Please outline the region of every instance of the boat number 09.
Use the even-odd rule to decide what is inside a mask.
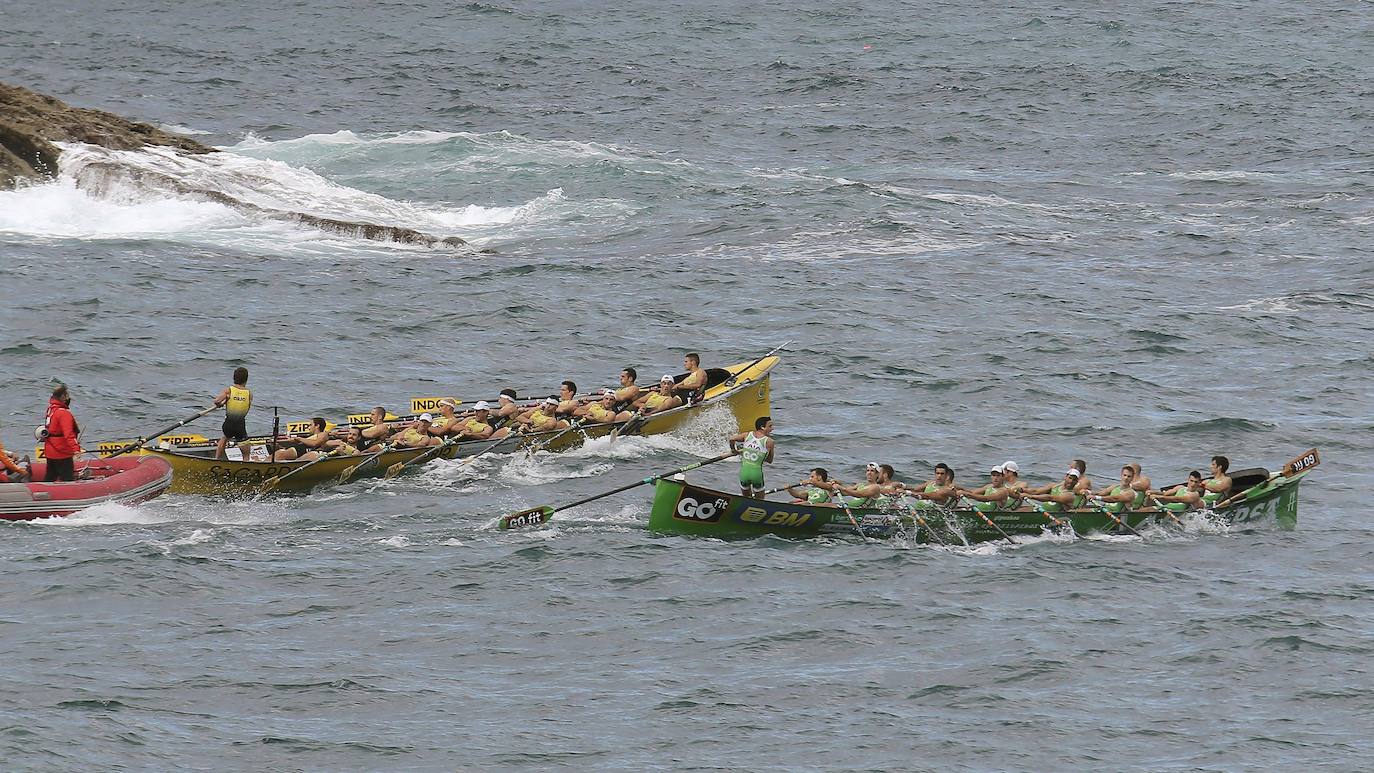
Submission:
[[[683,497],[677,504],[676,513],[678,517],[685,519],[695,519],[703,521],[711,521],[717,519],[719,515],[725,508],[728,500],[722,498],[702,503],[691,497]]]

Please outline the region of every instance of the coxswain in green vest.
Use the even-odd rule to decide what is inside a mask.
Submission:
[[[741,454],[740,477],[741,493],[746,497],[763,496],[764,483],[763,464],[773,462],[776,443],[772,437],[773,423],[770,417],[765,416],[756,419],[754,431],[734,435],[729,440],[730,451]]]
[[[917,499],[915,506],[919,509],[928,509],[940,504],[947,504],[952,497],[956,495],[956,488],[954,484],[955,473],[948,465],[942,462],[935,465],[932,479],[918,486],[902,486],[905,491]]]
[[[1218,455],[1211,458],[1210,467],[1211,477],[1204,481],[1204,490],[1202,497],[1204,504],[1209,507],[1229,496],[1233,483],[1227,472],[1229,468],[1229,461],[1227,457]]]
[[[1095,494],[1094,498],[1101,501],[1109,512],[1119,513],[1128,508],[1136,499],[1136,492],[1130,487],[1135,474],[1134,468],[1130,465],[1126,465],[1121,468],[1120,483],[1106,488]]]
[[[1202,474],[1195,470],[1189,473],[1188,480],[1186,484],[1175,487],[1167,493],[1151,493],[1149,497],[1159,503],[1161,507],[1175,512],[1179,512],[1200,507],[1204,488]]]
[[[1076,468],[1072,467],[1066,471],[1061,482],[1053,485],[1044,493],[1027,493],[1023,495],[1025,499],[1044,502],[1044,510],[1052,512],[1058,512],[1079,508],[1085,500],[1085,495],[1076,493],[1076,486],[1081,474]]]
[[[977,489],[958,489],[959,497],[974,501],[973,508],[982,511],[990,511],[998,509],[1007,497],[1008,493],[1005,487],[1005,480],[1004,469],[1002,465],[997,465],[990,470],[990,482]]]
[[[826,506],[831,505],[831,495],[829,489],[831,483],[826,469],[817,467],[811,470],[808,478],[792,486],[787,486],[785,490],[794,497],[793,503],[803,503],[815,506]]]
[[[230,442],[241,443],[247,440],[246,417],[252,405],[252,392],[247,388],[248,372],[247,367],[237,367],[233,373],[233,383],[221,391],[214,400],[214,406],[225,408],[226,417],[222,425],[222,436],[217,443],[215,459],[224,460],[227,446]]]

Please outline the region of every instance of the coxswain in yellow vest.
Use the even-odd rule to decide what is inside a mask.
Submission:
[[[218,442],[216,450],[216,458],[221,460],[225,458],[225,451],[229,442],[241,443],[247,439],[246,418],[252,406],[252,394],[247,385],[249,373],[246,367],[237,367],[233,373],[233,384],[221,391],[214,401],[215,407],[225,407],[226,417],[222,426],[223,435]]]

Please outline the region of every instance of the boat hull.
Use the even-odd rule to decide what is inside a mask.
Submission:
[[[286,476],[310,462],[267,462],[214,460],[212,448],[146,448],[141,453],[162,459],[170,465],[174,474],[171,489],[173,493],[242,496],[259,493],[267,479],[276,478],[281,482],[273,491],[288,493],[303,493],[337,480],[342,471],[359,463],[364,456],[338,457],[322,460],[299,473]],[[722,384],[707,390],[704,400],[637,420],[631,434],[659,434],[675,430],[717,406],[726,406],[733,414],[738,430],[753,429],[755,421],[771,411],[771,372],[780,359],[773,355],[757,363],[741,363],[725,368],[739,380],[731,385]],[[511,436],[498,443],[490,440],[465,441],[445,447],[435,458],[462,459],[483,451],[494,454],[509,453],[532,447],[550,451],[564,450],[607,435],[627,422],[592,425],[580,430],[538,432]],[[385,453],[353,474],[352,479],[381,477],[392,464],[410,461],[429,449],[404,449]]]
[[[719,538],[749,538],[768,535],[807,539],[828,534],[858,536],[859,531],[842,508],[761,500],[695,486],[679,481],[660,478],[657,482],[648,528],[659,532]],[[1062,522],[1054,525],[1047,515],[1033,510],[993,511],[984,513],[998,528],[991,526],[975,512],[967,510],[914,509],[907,507],[884,510],[853,508],[849,510],[867,538],[903,537],[921,543],[970,544],[1004,538],[1002,532],[1014,536],[1036,536],[1058,529],[1072,529],[1075,533],[1110,532],[1118,528],[1110,516],[1098,511],[1076,511],[1052,514]],[[1298,487],[1306,472],[1289,478],[1280,477],[1248,491],[1245,497],[1214,512],[1215,516],[1236,524],[1271,524],[1287,531],[1296,527]],[[1128,511],[1117,515],[1134,529],[1169,518],[1163,513],[1155,511]]]
[[[155,498],[169,489],[173,480],[173,468],[162,460],[149,457],[126,456],[109,459],[78,459],[74,466],[78,476],[86,470],[93,476],[89,479],[57,483],[0,483],[0,520],[26,520],[69,515],[92,506],[108,502],[134,504]],[[40,479],[46,475],[46,464],[40,461],[33,464],[34,478]]]

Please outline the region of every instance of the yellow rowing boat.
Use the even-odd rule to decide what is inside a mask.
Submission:
[[[513,435],[497,443],[487,440],[466,441],[448,446],[434,456],[445,459],[463,458],[487,449],[492,453],[509,453],[529,446],[555,451],[577,446],[588,440],[607,436],[620,427],[623,434],[662,434],[678,428],[704,413],[724,404],[733,414],[739,431],[753,430],[756,419],[771,414],[771,372],[780,360],[777,356],[769,356],[756,361],[709,369],[705,396],[698,402],[625,422],[590,425],[571,431],[559,430]],[[242,496],[262,492],[265,482],[274,479],[280,483],[271,490],[286,492],[305,492],[336,480],[344,470],[360,463],[367,455],[332,457],[314,462],[284,462],[215,460],[213,446],[179,446],[160,444],[142,449],[142,454],[158,456],[173,467],[172,493]],[[381,477],[392,464],[408,462],[431,448],[389,450],[358,469],[352,478]]]

